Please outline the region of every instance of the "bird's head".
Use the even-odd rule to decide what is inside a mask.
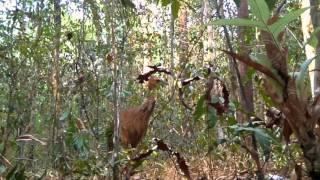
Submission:
[[[159,78],[155,77],[150,77],[148,81],[147,82],[147,87],[149,91],[150,91],[157,88],[157,87],[166,85],[167,83],[167,82]]]

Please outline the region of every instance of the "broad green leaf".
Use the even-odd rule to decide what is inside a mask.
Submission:
[[[265,139],[267,139],[271,141],[274,141],[273,138],[262,129],[260,128],[247,127],[243,127],[238,125],[232,125],[234,126],[229,126],[230,128],[236,130],[234,131],[242,132],[240,131],[252,132],[260,136]]]
[[[159,0],[162,6],[168,6],[166,5],[170,4],[171,0]]]
[[[272,99],[267,93],[265,88],[260,86],[259,88],[258,86],[259,94],[262,98],[264,103],[266,103],[267,106],[274,106],[274,103]]]
[[[72,143],[75,150],[79,152],[81,156],[86,155],[86,154],[88,151],[88,143],[89,143],[87,134],[79,133],[80,134],[75,134],[73,138],[73,142]]]
[[[256,54],[254,55],[250,55],[250,58],[260,64],[266,67],[273,73],[276,78],[278,78],[278,79],[280,82],[282,78],[278,75],[277,71],[274,69],[271,62],[267,56],[263,54]]]
[[[236,106],[234,102],[229,102],[228,110],[231,112],[235,112],[236,110]]]
[[[216,103],[220,102],[219,97],[217,96],[212,96],[211,99],[211,103]]]
[[[277,0],[266,0],[266,2],[270,10],[274,9],[275,6],[277,2]]]
[[[234,2],[239,9],[240,6],[240,0],[234,0]]]
[[[6,176],[6,179],[8,180],[15,179],[15,177],[14,176],[18,167],[17,165],[13,167]]]
[[[274,37],[278,37],[278,36],[285,28],[290,22],[296,19],[305,11],[310,7],[308,7],[306,8],[301,9],[294,11],[293,11],[287,14],[283,17],[271,25],[269,27],[270,31]]]
[[[217,117],[216,110],[213,108],[208,108],[208,127],[211,128],[215,127],[217,121]]]
[[[178,16],[179,11],[181,3],[180,5],[180,2],[177,0],[172,0],[171,8],[171,12],[173,15],[173,16],[175,20]]]
[[[11,169],[9,173],[6,175],[6,179],[9,180],[22,180],[26,179],[25,173],[25,169],[24,167],[20,168],[19,169],[17,165],[12,169]]]
[[[297,73],[296,84],[298,93],[300,96],[303,89],[303,85],[308,69],[308,68],[310,64],[315,58],[316,57],[309,59],[305,61],[301,64],[299,73]]]
[[[23,168],[19,169],[19,171],[16,171],[14,179],[19,180],[25,180],[26,179],[25,172],[25,167],[21,167]]]
[[[217,139],[217,145],[223,144],[227,142],[228,140],[224,138],[220,139]]]
[[[317,27],[312,33],[310,38],[309,38],[307,43],[310,45],[315,48],[317,47],[319,42],[318,41],[317,35],[320,33],[320,27]]]
[[[234,116],[231,116],[227,117],[227,125],[230,126],[237,124],[237,121],[235,117]]]
[[[250,132],[254,133],[255,136],[257,141],[260,145],[265,154],[266,153],[270,151],[270,148],[271,142],[275,142],[275,140],[268,134],[264,130],[260,128],[247,127],[243,127],[236,125],[231,126],[229,127],[233,129],[237,132]]]
[[[257,141],[261,147],[263,151],[264,155],[268,155],[270,153],[271,147],[271,142],[273,139],[265,132],[261,129],[259,128],[253,128],[255,129],[254,134]]]
[[[270,11],[268,6],[266,2],[264,1],[266,0],[249,0],[249,4],[252,12],[258,19],[266,24],[268,19],[270,15]]]
[[[64,112],[63,115],[58,119],[61,121],[67,120],[65,119],[68,118],[69,114],[69,112]]]
[[[214,25],[228,25],[243,26],[256,27],[263,30],[267,30],[265,25],[261,22],[245,19],[238,18],[236,19],[225,19],[217,20],[211,23]]]
[[[4,173],[6,171],[6,167],[4,165],[0,164],[0,175]]]
[[[314,48],[316,48],[319,42],[318,43],[318,38],[315,36],[311,36],[308,40],[308,42],[307,43]]]
[[[205,106],[204,102],[205,98],[204,96],[201,96],[197,103],[195,111],[194,118],[195,121],[199,120],[199,118],[200,118],[204,115],[205,111],[205,107],[204,104]]]
[[[2,152],[4,148],[4,143],[0,143],[0,152]]]
[[[130,0],[121,0],[121,2],[124,7],[128,7],[134,9],[136,9],[135,4]]]
[[[264,54],[257,54],[253,55],[250,55],[250,58],[255,61],[265,66],[266,67],[270,68],[271,70],[272,68],[272,64],[268,57]]]

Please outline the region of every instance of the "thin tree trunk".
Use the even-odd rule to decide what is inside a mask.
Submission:
[[[252,79],[248,79],[247,76],[248,70],[248,66],[241,62],[239,62],[238,67],[240,75],[241,82],[244,83],[243,86],[243,93],[239,93],[239,98],[241,105],[246,114],[241,113],[241,115],[239,112],[238,120],[239,118],[239,123],[243,123],[249,121],[250,123],[250,117],[254,112],[253,94],[253,90]],[[246,145],[248,149],[248,151],[251,155],[257,166],[257,175],[258,179],[262,180],[264,179],[264,175],[262,166],[260,160],[257,146],[255,137],[256,136],[252,135],[250,137],[246,137]],[[239,53],[245,56],[249,56],[249,51],[247,47],[246,46],[245,38],[246,32],[247,27],[239,27],[238,31],[239,30],[238,34],[240,42],[240,51]],[[248,0],[241,0],[240,5],[238,9],[238,17],[243,19],[247,19],[249,16],[248,4]]]
[[[170,60],[171,68],[169,68],[173,70],[175,68],[174,55],[174,34],[175,36],[174,29],[175,29],[174,24],[174,19],[172,5],[171,8],[171,13],[170,18],[171,16],[170,29]],[[171,5],[173,1],[174,0],[171,0]],[[173,87],[175,86],[173,85],[172,85]]]
[[[179,39],[179,62],[180,64],[184,64],[188,62],[188,49],[189,45],[188,40],[188,31],[187,24],[188,12],[186,8],[184,6],[182,9],[181,7],[179,18]],[[185,73],[182,73],[182,77],[185,78]]]
[[[304,132],[294,132],[300,134],[300,141],[304,154],[306,165],[308,171],[310,176],[314,179],[320,179],[320,143],[319,138],[313,133],[314,129],[308,130],[310,128],[304,128],[300,131],[307,131],[308,135],[304,135],[303,136]],[[315,29],[319,28],[320,24],[320,12],[319,8],[320,2],[316,0],[301,0],[302,8],[306,7],[310,7],[310,9],[306,10],[301,16],[302,31],[303,33],[304,40],[306,43],[311,36]],[[305,45],[305,50],[306,58],[309,59],[316,57],[309,66],[309,74],[311,85],[311,90],[313,98],[316,99],[320,94],[320,55],[319,57],[320,49],[320,34],[318,31],[315,35],[318,41],[316,48],[308,44]],[[312,122],[315,120],[312,120],[313,117],[310,118],[303,116],[298,119],[299,115],[293,115],[297,112],[291,113],[289,111],[287,116],[292,116],[288,118],[296,119],[298,120],[292,120],[293,122],[297,121],[304,122],[308,122],[313,128]],[[294,128],[300,126],[296,122],[295,124],[291,123],[290,126]],[[307,136],[309,138],[303,138]],[[301,127],[297,129],[302,129]]]
[[[248,66],[241,62],[239,62],[238,66],[242,82],[246,82],[243,84],[244,88],[244,94],[240,94],[240,101],[242,105],[242,106],[247,113],[250,114],[254,112],[253,95],[252,79],[246,79],[247,71],[248,73]],[[245,34],[246,28],[244,27],[239,27],[239,31],[240,49],[240,54],[243,54],[247,56],[249,51],[245,44]],[[238,15],[239,18],[247,19],[249,15],[248,6],[248,1],[246,0],[241,0]],[[241,120],[245,121],[245,118]]]
[[[319,2],[314,0],[301,0],[302,8],[309,7],[311,6],[311,8],[305,11],[301,16],[302,31],[303,33],[304,41],[307,42],[314,30],[319,27],[320,23],[320,11],[317,7],[319,6]],[[305,46],[305,52],[307,59],[316,58],[309,66],[309,74],[311,85],[311,89],[313,98],[320,93],[320,57],[315,56],[319,55],[320,49],[320,44],[319,42],[316,48],[307,43]],[[316,37],[320,43],[320,34],[319,32],[316,36]]]
[[[59,69],[60,63],[60,57],[59,59],[60,53],[60,48],[61,26],[61,11],[60,0],[55,0],[54,3],[54,27],[55,31],[53,43],[54,43],[53,56],[53,67],[51,77],[51,82],[54,100],[54,111],[53,115],[52,132],[51,151],[52,158],[52,162],[54,162],[56,152],[54,151],[58,133],[57,134],[57,130],[59,123],[59,118],[61,111],[61,104],[60,83],[60,67]]]
[[[113,100],[114,112],[113,116],[114,120],[114,128],[113,133],[114,131],[113,142],[113,153],[112,160],[113,178],[114,180],[118,180],[119,178],[119,167],[117,163],[118,159],[118,155],[120,151],[119,137],[120,133],[120,118],[119,95],[119,91],[118,70],[118,59],[116,41],[116,36],[115,32],[116,24],[115,10],[116,6],[116,0],[112,0],[112,9],[113,11],[111,21],[111,32],[112,46],[113,66],[114,64],[113,71],[113,81],[114,85],[113,94]]]
[[[103,31],[102,30],[101,24],[100,21],[99,9],[96,1],[92,0],[86,0],[89,4],[90,9],[93,17],[93,23],[96,29],[95,31],[98,44],[97,48],[98,56],[99,56],[101,51],[102,45],[102,37],[101,35]],[[96,85],[96,104],[97,102],[96,109],[96,115],[94,124],[96,128],[95,128],[93,133],[94,133],[97,140],[99,137],[100,116],[100,90],[99,92],[100,81],[99,77],[97,73],[97,68],[95,67],[95,71]],[[93,63],[93,66],[96,66],[94,65]]]
[[[241,95],[243,92],[242,84],[240,82],[240,76],[238,68],[236,65],[237,63],[235,60],[230,57],[228,63],[230,71],[230,77],[231,89],[233,89],[233,91],[231,91],[231,97],[236,99],[238,97],[237,94],[238,87],[237,82],[238,81],[239,86],[240,84],[239,91]],[[215,0],[214,3],[216,10],[217,8],[216,13],[219,19],[224,19],[224,1],[222,0]],[[223,26],[223,33],[225,34],[226,42],[227,42],[226,47],[228,49],[231,51],[233,51],[233,46],[232,48],[231,42],[232,40],[230,35],[226,26]]]
[[[182,69],[181,76],[182,77],[177,77],[184,79],[188,78],[188,73],[186,69],[185,70],[186,65],[189,61],[188,56],[189,48],[188,29],[188,9],[185,7],[181,7],[179,15],[179,46],[178,50],[179,54],[178,53],[179,59],[179,64],[181,71]],[[190,110],[186,108],[185,111],[185,117],[182,119],[186,119],[185,120],[182,125],[184,132],[182,133],[186,136],[191,134],[190,115]],[[184,102],[184,94],[182,88],[180,94],[179,92],[179,96],[180,100]]]

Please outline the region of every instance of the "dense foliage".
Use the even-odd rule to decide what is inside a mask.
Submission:
[[[87,0],[78,1],[68,0],[24,0],[10,1],[0,0],[0,167],[0,175],[8,179],[53,178],[118,178],[123,177],[175,179],[183,177],[189,179],[265,178],[277,175],[287,177],[293,174],[298,177],[311,175],[303,158],[307,154],[301,147],[301,139],[283,110],[282,105],[270,92],[278,93],[281,98],[285,91],[279,87],[288,87],[287,76],[293,77],[298,98],[303,97],[303,102],[309,102],[312,93],[309,89],[308,67],[314,59],[306,60],[299,16],[310,8],[300,8],[298,0],[270,1],[248,0],[248,18],[236,18],[247,0],[210,1],[164,0],[107,0],[103,1]],[[139,132],[132,132],[127,134],[139,134],[138,147],[133,149],[121,147],[122,134],[117,132],[117,122],[127,122],[143,120],[147,128],[141,125]],[[271,50],[265,49],[264,33],[268,33],[277,50],[281,51],[286,48],[287,58],[285,73],[267,57]],[[252,103],[253,109],[249,111],[244,102],[247,84],[252,84]],[[315,47],[319,47],[314,34],[308,43]],[[152,96],[152,108],[143,103]],[[127,132],[133,125],[126,127],[120,126],[122,131]],[[270,23],[275,16],[283,17]],[[318,103],[319,98],[315,98],[313,105]],[[126,137],[129,142],[135,137]],[[148,116],[140,113],[148,111]]]

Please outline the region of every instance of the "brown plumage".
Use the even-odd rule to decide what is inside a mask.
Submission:
[[[155,106],[155,98],[151,97],[149,97],[146,102],[145,102],[141,105],[137,107],[133,107],[121,112],[120,115],[120,138],[121,142],[124,147],[128,147],[130,146],[133,148],[137,146],[142,139],[146,133],[148,127],[149,121],[150,118]]]

